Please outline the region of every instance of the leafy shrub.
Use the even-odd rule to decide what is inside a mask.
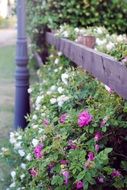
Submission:
[[[27,3],[27,14],[28,22],[27,26],[29,34],[31,37],[32,41],[37,47],[42,48],[43,40],[42,36],[43,30],[46,24],[49,28],[54,29],[59,28],[59,26],[64,24],[65,23],[71,25],[69,26],[78,27],[85,27],[85,28],[89,26],[104,26],[111,32],[126,33],[127,31],[127,1],[125,0],[83,0],[72,0],[70,1],[66,0],[62,1],[58,0],[33,0],[35,1],[28,0]]]
[[[115,94],[109,87],[105,86],[98,81],[94,79],[84,71],[79,68],[75,68],[72,63],[58,52],[52,49],[47,63],[37,72],[40,79],[40,83],[29,89],[29,93],[32,93],[32,99],[33,111],[30,116],[27,116],[29,124],[25,131],[18,131],[10,134],[10,142],[13,149],[3,148],[2,147],[1,156],[10,160],[15,160],[15,170],[11,172],[11,184],[9,188],[15,190],[19,189],[32,190],[46,189],[55,190],[62,190],[66,189],[70,190],[74,189],[95,190],[93,189],[104,190],[108,189],[113,190],[127,190],[127,144],[127,102]]]

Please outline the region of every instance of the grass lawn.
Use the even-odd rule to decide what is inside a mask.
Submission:
[[[6,146],[8,143],[9,132],[13,129],[14,109],[14,104],[15,84],[15,80],[14,76],[15,72],[15,46],[8,46],[4,47],[0,47],[0,148]],[[7,189],[10,177],[9,174],[11,169],[9,165],[8,166],[4,160],[0,160],[0,190],[5,190]],[[31,83],[33,83],[38,80],[37,79],[36,73],[32,68],[30,72],[31,76]]]
[[[5,47],[1,47],[0,50],[0,148],[7,145],[8,141],[9,132],[12,128],[13,124],[13,120],[14,100],[14,81],[15,59],[15,47],[13,46],[7,46]],[[0,161],[0,190],[2,190],[6,189],[6,186],[10,178],[8,174],[10,169],[9,165],[7,166],[5,161],[1,160]]]

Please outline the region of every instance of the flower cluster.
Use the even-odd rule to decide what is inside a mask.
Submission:
[[[15,166],[15,170],[13,169],[10,175],[11,179],[10,186],[7,188],[11,190],[24,189],[69,189],[81,190],[104,189],[116,189],[127,190],[127,185],[126,180],[127,176],[126,167],[126,159],[127,155],[126,151],[126,134],[127,118],[126,114],[127,110],[127,103],[114,93],[109,93],[101,83],[94,79],[84,71],[79,68],[76,68],[70,65],[69,61],[60,53],[51,48],[50,50],[51,54],[48,59],[47,64],[42,67],[38,72],[39,80],[41,82],[33,86],[29,91],[31,94],[31,99],[33,110],[31,114],[27,118],[29,122],[28,127],[23,131],[20,130],[15,132],[10,132],[10,139],[11,149],[7,147],[2,147],[0,156],[5,159],[12,161],[13,159]],[[97,32],[102,35],[102,30],[98,28]],[[77,28],[75,32],[79,32]]]

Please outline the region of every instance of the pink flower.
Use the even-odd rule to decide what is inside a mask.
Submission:
[[[84,111],[80,113],[78,117],[78,124],[80,128],[81,126],[81,128],[88,125],[92,120],[92,115],[90,115],[88,111]]]
[[[97,144],[96,143],[95,148],[96,152],[98,152],[100,148],[101,147]]]
[[[65,113],[66,114],[62,114],[59,119],[60,123],[64,124],[67,118],[67,114]]]
[[[102,136],[101,132],[96,132],[95,137],[94,135],[94,139],[96,142],[99,141],[102,137]]]
[[[100,176],[102,177],[98,177],[98,181],[101,183],[104,183],[104,177]]]
[[[48,119],[44,119],[43,122],[43,124],[47,126],[48,124],[49,126],[49,120]]]
[[[29,172],[32,177],[36,177],[38,174],[38,173],[37,169],[33,168],[29,170]]]
[[[108,116],[104,117],[104,118],[101,123],[100,126],[101,127],[103,127],[105,125],[109,118],[109,116]]]
[[[77,181],[76,184],[76,189],[82,189],[83,187],[83,182],[81,181]]]
[[[88,160],[91,161],[93,161],[95,157],[93,152],[89,152],[88,156]]]
[[[77,148],[77,145],[71,140],[68,141],[68,146],[67,149],[71,150],[69,149],[74,150]]]
[[[68,164],[68,160],[62,160],[59,162],[63,165],[67,165]]]
[[[111,177],[120,177],[121,175],[121,174],[118,170],[114,169],[111,175],[113,176]]]
[[[67,170],[63,170],[65,171],[62,171],[62,173],[64,177],[64,184],[67,185],[68,185],[69,177],[69,172]]]
[[[44,146],[43,144],[40,144],[36,146],[34,150],[34,154],[37,159],[39,159],[43,157],[42,152],[42,150]]]

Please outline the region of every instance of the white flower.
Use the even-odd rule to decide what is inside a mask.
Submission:
[[[34,114],[32,118],[32,119],[37,120],[37,115]]]
[[[69,33],[66,31],[65,30],[62,34],[64,35],[62,36],[66,38],[69,37]]]
[[[102,40],[98,38],[96,38],[96,44],[99,46],[104,45],[105,41]]]
[[[32,89],[30,87],[28,90],[29,95],[32,91]]]
[[[20,176],[21,181],[25,176],[25,174],[23,174],[21,175]]]
[[[68,80],[69,76],[67,73],[63,73],[61,76],[62,82],[67,85],[68,83],[67,78]]]
[[[59,88],[57,89],[59,93],[61,93],[65,90],[61,87],[57,87]]]
[[[114,43],[110,42],[106,45],[106,47],[108,50],[108,51],[112,50],[115,46]]]
[[[69,100],[69,97],[64,95],[62,95],[57,98],[58,106],[61,107],[63,107],[61,106],[65,103],[64,102]]]
[[[57,52],[58,56],[62,56],[62,52],[58,52],[58,54]]]
[[[52,54],[48,57],[53,58],[55,56]]]
[[[20,135],[16,138],[19,140],[23,139],[22,138],[22,136]]]
[[[105,85],[104,85],[106,90],[110,93],[112,93],[112,90],[109,86]]]
[[[11,174],[12,179],[14,180],[15,176],[16,176],[16,172],[14,171],[12,171]]]
[[[32,128],[34,129],[38,128],[38,125],[33,125]]]
[[[40,103],[44,97],[44,95],[40,96],[38,96],[36,100],[36,105],[40,104]]]
[[[51,104],[55,104],[57,101],[57,99],[55,98],[51,98],[50,101]]]
[[[32,159],[30,152],[26,157],[26,160],[31,161]]]
[[[32,143],[34,147],[38,145],[39,141],[38,139],[34,139],[33,138]]]
[[[97,28],[96,31],[98,34],[102,34],[103,32],[101,28]]]
[[[41,105],[39,104],[38,104],[35,109],[38,110],[40,110]]]
[[[62,67],[59,67],[59,70],[62,70]]]
[[[40,128],[38,132],[39,133],[43,133],[44,131],[44,129]]]
[[[17,149],[21,148],[21,143],[23,142],[16,142],[18,143],[14,144],[14,148]]]
[[[50,87],[51,92],[52,91],[55,91],[57,87],[54,85]]]
[[[120,35],[118,36],[117,37],[117,42],[123,42],[124,40],[124,36]]]
[[[11,144],[15,144],[17,141],[17,140],[14,133],[12,131],[10,134],[10,140],[9,140]]]
[[[11,187],[9,188],[16,187],[14,186],[16,185],[14,181],[13,183],[11,183],[9,187]]]
[[[51,91],[46,91],[48,92],[45,94],[50,95],[53,93]]]
[[[80,29],[79,31],[79,28],[75,28],[74,31],[77,33],[79,33]]]
[[[45,113],[41,113],[41,115],[43,118],[46,114]]]
[[[54,71],[55,73],[58,72],[58,69],[55,69]]]
[[[19,155],[22,157],[26,156],[25,155],[25,154],[24,150],[20,149],[21,150],[18,150]]]
[[[59,62],[59,59],[57,57],[54,62],[56,64],[60,63]]]
[[[26,168],[26,164],[25,163],[21,163],[20,167],[25,170]]]

